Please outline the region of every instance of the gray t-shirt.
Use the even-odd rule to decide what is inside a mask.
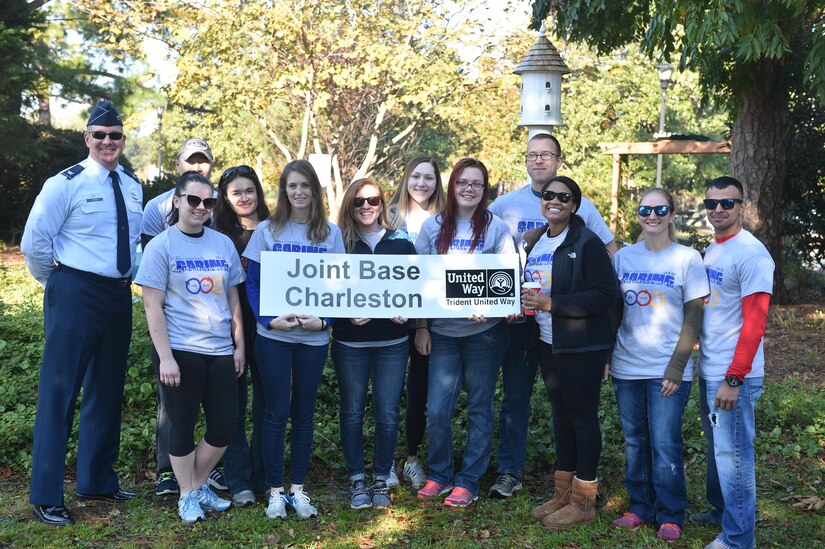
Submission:
[[[481,254],[515,253],[515,247],[507,225],[500,219],[494,216],[472,253]],[[481,333],[495,326],[503,318],[489,318],[485,324],[478,324],[468,318],[475,312],[468,310],[467,315],[468,319],[452,318],[448,319],[433,319],[432,326],[432,331],[441,335],[456,337],[461,337]],[[418,254],[437,255],[437,237],[441,225],[442,213],[427,219],[423,224],[415,244]],[[456,233],[447,253],[451,255],[456,254],[467,254],[471,245],[473,236],[470,218],[463,219],[459,217],[456,224]]]
[[[233,351],[230,310],[227,297],[227,290],[242,283],[245,277],[241,262],[234,245],[228,237],[209,228],[204,228],[204,233],[199,237],[188,236],[174,226],[158,234],[146,247],[140,269],[135,280],[136,284],[164,291],[163,309],[171,349],[211,355],[230,355]]]
[[[706,296],[710,293],[707,277],[700,254],[694,249],[675,243],[663,250],[656,252],[650,251],[642,241],[618,251],[614,258],[614,265],[621,287],[624,302],[623,315],[611,361],[610,374],[619,379],[650,379],[662,377],[677,345],[684,320],[684,304],[689,301]],[[685,365],[683,380],[689,381],[693,379],[693,362],[691,357]]]
[[[541,212],[541,198],[534,193],[530,184],[503,195],[495,200],[488,210],[503,220],[509,228],[516,242],[522,242],[523,233],[531,229],[542,226],[547,223]],[[588,229],[592,231],[606,244],[614,239],[613,235],[593,203],[585,197],[582,197],[581,204],[576,212],[584,221]]]
[[[141,233],[153,237],[158,235],[168,227],[168,218],[173,206],[173,197],[175,193],[175,187],[157,196],[148,201],[144,209],[144,214],[141,226]]]
[[[328,223],[329,233],[326,239],[319,243],[313,243],[307,236],[307,225],[288,221],[284,228],[274,237],[272,233],[270,221],[266,220],[257,226],[242,256],[260,264],[262,251],[271,251],[293,253],[346,253],[340,229],[334,223]],[[303,343],[309,345],[326,345],[329,341],[329,330],[315,331],[308,331],[298,326],[290,330],[284,330],[272,329],[257,322],[257,333],[264,337],[290,343]],[[298,315],[302,311],[293,311]]]

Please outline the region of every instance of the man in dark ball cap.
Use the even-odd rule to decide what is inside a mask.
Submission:
[[[119,164],[125,145],[122,120],[112,103],[101,101],[93,109],[83,136],[90,156],[46,181],[31,210],[25,228],[21,248],[32,275],[44,285],[44,323],[46,339],[41,365],[33,445],[33,459],[29,501],[38,520],[51,525],[71,524],[74,520],[65,505],[63,491],[67,446],[78,393],[83,388],[78,438],[76,491],[78,499],[96,499],[114,502],[132,499],[135,494],[121,489],[113,468],[119,453],[121,413],[126,364],[132,329],[132,301],[130,288],[142,216],[142,191],[139,180]]]

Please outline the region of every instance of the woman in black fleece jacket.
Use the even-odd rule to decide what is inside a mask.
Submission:
[[[604,368],[613,340],[613,324],[611,314],[616,302],[617,282],[610,258],[602,242],[575,213],[581,202],[581,192],[577,182],[560,175],[543,186],[541,209],[549,224],[524,234],[526,256],[525,280],[541,282],[541,292],[522,291],[522,303],[525,309],[536,311],[535,319],[538,326],[542,376],[552,405],[556,452],[555,497],[532,511],[531,515],[550,529],[562,529],[578,523],[592,521],[595,517],[594,505],[598,485],[596,472],[601,450],[601,435],[598,418],[599,395]]]
[[[331,353],[338,382],[340,397],[340,425],[341,439],[350,485],[350,506],[354,509],[373,507],[384,508],[391,506],[390,489],[387,483],[392,466],[398,431],[400,401],[409,353],[409,332],[404,317],[395,317],[391,319],[336,319],[333,325],[333,339]],[[416,250],[403,231],[392,229],[388,221],[382,193],[374,179],[360,179],[350,184],[343,197],[338,220],[347,252],[357,254],[415,254]],[[364,459],[363,421],[366,405],[368,385],[372,382],[373,412],[375,422],[374,481],[371,485],[367,484]]]

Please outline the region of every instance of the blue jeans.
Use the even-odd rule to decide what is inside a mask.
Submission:
[[[499,417],[499,442],[497,452],[497,473],[506,473],[521,478],[525,459],[531,398],[539,362],[538,348],[526,352],[527,322],[509,324],[509,342],[502,363],[503,393],[501,401]]]
[[[700,414],[708,446],[706,465],[706,495],[716,517],[721,514],[722,532],[716,539],[730,549],[752,549],[755,544],[756,486],[754,454],[755,424],[755,407],[762,393],[762,378],[744,378],[735,407],[731,410],[717,409],[714,405],[717,390],[724,381],[709,381],[699,378]]]
[[[489,463],[492,443],[494,412],[494,396],[499,367],[503,353],[506,348],[508,333],[506,324],[502,321],[482,333],[463,337],[451,337],[433,333],[430,361],[427,408],[428,464],[429,478],[442,484],[454,484],[465,488],[476,494],[479,490],[478,480],[485,472]],[[452,428],[452,418],[457,399],[463,384],[468,388],[468,424],[467,441],[463,456],[462,470],[454,475]]]
[[[388,346],[361,348],[350,347],[333,340],[331,351],[339,387],[340,399],[340,425],[341,441],[350,481],[365,479],[363,421],[367,400],[368,384],[372,383],[372,410],[375,423],[374,450],[374,475],[377,480],[387,480],[394,460],[394,452],[398,435],[400,401],[408,357],[408,341]]]
[[[225,471],[225,478],[228,489],[233,495],[245,490],[250,490],[258,494],[268,489],[264,480],[263,463],[260,440],[264,413],[264,398],[258,369],[254,360],[247,363],[249,374],[245,371],[243,375],[238,378],[238,418],[235,432],[222,459]],[[248,374],[251,378],[253,390],[252,403],[252,439],[247,441],[247,431],[246,426],[248,394]],[[248,352],[254,354],[254,346],[248,348]]]
[[[688,501],[684,469],[682,439],[683,412],[689,396],[692,381],[683,381],[676,393],[668,397],[661,395],[662,378],[631,380],[612,378],[625,440],[624,449],[626,461],[625,482],[630,502],[630,511],[646,522],[673,523],[682,526]]]
[[[274,488],[284,486],[284,461],[285,437],[287,420],[291,420],[291,446],[290,461],[291,483],[303,485],[311,456],[314,428],[314,405],[327,355],[327,345],[318,346],[284,342],[264,337],[256,337],[255,349],[265,396],[265,410],[261,444],[263,453],[266,485]]]

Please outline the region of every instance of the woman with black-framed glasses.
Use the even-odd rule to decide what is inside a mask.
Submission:
[[[224,511],[230,506],[230,501],[218,498],[206,481],[224,452],[235,429],[237,409],[237,391],[227,390],[244,371],[244,340],[242,316],[237,287],[245,278],[238,254],[230,239],[204,225],[216,203],[212,185],[197,172],[187,172],[177,181],[169,227],[148,244],[135,282],[143,287],[143,298],[150,335],[158,356],[153,360],[159,383],[164,384],[163,397],[170,421],[169,451],[172,468],[180,486],[179,514],[184,523],[205,520],[204,510]],[[206,418],[206,431],[202,440],[195,446],[194,432],[201,404]]]
[[[537,333],[542,376],[552,406],[556,454],[555,497],[531,511],[531,516],[550,529],[563,529],[575,524],[594,520],[596,495],[598,486],[597,470],[601,449],[601,435],[598,416],[599,397],[604,367],[613,339],[611,311],[615,305],[617,285],[610,258],[604,245],[577,214],[582,198],[580,186],[569,177],[557,176],[543,186],[541,192],[541,211],[548,224],[525,233],[523,247],[526,256],[525,281],[539,284],[538,292],[524,287],[522,291],[522,304]]]
[[[702,324],[703,302],[710,291],[707,275],[700,255],[696,250],[676,243],[674,200],[666,190],[655,188],[643,193],[637,212],[642,231],[639,243],[620,249],[613,259],[623,296],[623,314],[611,360],[609,372],[612,378],[625,440],[625,481],[630,503],[630,509],[612,523],[617,528],[634,529],[644,524],[658,523],[658,539],[674,541],[680,538],[688,502],[683,461],[682,434],[683,414],[690,392],[693,375],[691,354]]]
[[[260,436],[262,429],[264,409],[264,395],[254,351],[255,327],[256,320],[246,296],[246,283],[241,283],[238,288],[243,315],[247,369],[251,374],[253,391],[252,404],[252,437],[248,442],[246,432],[246,415],[248,396],[248,382],[246,373],[238,378],[238,414],[236,430],[223,458],[225,481],[236,507],[254,504],[256,495],[264,494],[267,490],[264,475]],[[255,170],[249,166],[239,165],[225,170],[219,179],[217,200],[213,215],[213,228],[230,237],[240,257],[258,224],[269,216],[269,210],[265,202],[263,189]],[[248,261],[242,257],[242,265],[246,271]]]
[[[499,368],[509,337],[502,318],[487,318],[483,315],[473,314],[469,318],[433,319],[429,327],[426,319],[417,319],[415,345],[422,355],[430,355],[426,411],[428,446],[428,479],[416,496],[421,499],[433,498],[445,495],[444,505],[451,507],[467,507],[477,500],[480,480],[489,463],[493,437],[494,397]],[[481,161],[470,157],[460,159],[454,166],[448,183],[446,207],[443,212],[426,220],[416,241],[418,254],[446,255],[479,254],[506,254],[515,252],[514,243],[508,227],[503,221],[488,211],[489,179],[487,168]],[[452,415],[463,386],[467,388],[468,430],[460,471],[454,471]]]

